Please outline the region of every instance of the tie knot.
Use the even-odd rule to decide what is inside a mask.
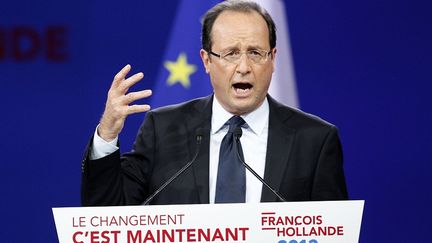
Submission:
[[[227,122],[227,123],[229,126],[229,131],[227,132],[234,132],[237,127],[241,127],[241,126],[246,123],[245,122],[240,116],[234,116],[230,118]]]

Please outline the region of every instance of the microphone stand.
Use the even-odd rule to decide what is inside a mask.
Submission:
[[[239,152],[240,146],[240,140],[239,140],[242,135],[242,131],[240,127],[237,127],[234,132],[235,139],[236,141],[237,151],[237,155],[240,160],[248,171],[250,172],[263,184],[275,195],[277,196],[279,200],[283,202],[287,202],[286,199],[285,199],[275,190],[260,176],[242,159]]]

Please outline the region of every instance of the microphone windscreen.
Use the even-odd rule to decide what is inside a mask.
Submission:
[[[205,130],[201,127],[197,128],[195,132],[196,134],[196,136],[197,144],[201,144],[201,141],[203,137],[204,131]]]

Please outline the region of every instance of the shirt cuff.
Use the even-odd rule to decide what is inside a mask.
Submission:
[[[118,136],[114,139],[113,140],[108,142],[103,139],[98,135],[97,131],[98,125],[95,130],[95,132],[93,138],[92,148],[90,150],[90,160],[94,160],[102,158],[111,154],[118,150],[119,148],[120,147],[116,146],[118,141]]]

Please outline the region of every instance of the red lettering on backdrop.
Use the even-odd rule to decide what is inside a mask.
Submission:
[[[49,26],[43,29],[36,28],[29,26],[16,26],[9,28],[0,28],[0,61],[9,59],[20,62],[31,61],[39,58],[43,58],[49,61],[56,62],[63,62],[69,59],[68,46],[68,29],[62,25],[57,25],[55,26]]]
[[[63,26],[51,26],[47,28],[45,36],[46,40],[46,56],[48,60],[57,61],[64,61],[68,59],[68,55],[66,51],[67,44],[66,39],[67,35],[67,31],[65,27]]]
[[[4,31],[1,27],[0,29],[0,60],[5,59],[6,55],[6,36],[5,29]]]
[[[15,60],[20,61],[30,60],[35,58],[41,48],[41,46],[38,33],[32,28],[25,26],[17,27],[13,29],[11,34],[12,46],[12,56]]]

